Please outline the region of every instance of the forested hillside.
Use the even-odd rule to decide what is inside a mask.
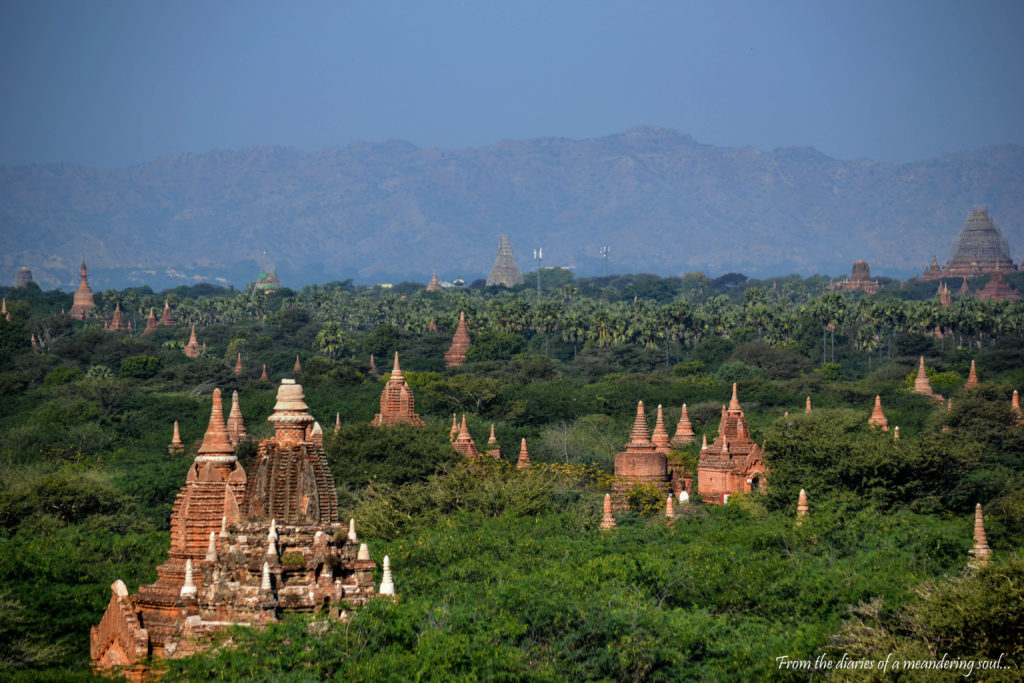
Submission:
[[[933,282],[890,283],[874,296],[828,293],[826,279],[624,275],[579,280],[566,271],[545,271],[542,288],[458,288],[428,293],[418,282],[366,289],[342,281],[264,294],[202,286],[157,292],[144,288],[98,293],[94,317],[82,323],[62,314],[72,297],[33,286],[1,291],[12,320],[0,324],[0,665],[17,680],[89,678],[89,626],[97,624],[118,577],[133,591],[153,578],[168,549],[170,509],[209,419],[211,391],[238,391],[250,437],[267,437],[276,382],[294,376],[326,434],[325,444],[344,519],[354,518],[375,559],[390,555],[399,600],[376,599],[341,623],[311,626],[309,616],[294,616],[264,630],[232,631],[229,642],[202,655],[162,663],[167,680],[464,679],[752,680],[790,677],[775,658],[935,659],[1003,660],[985,680],[1017,680],[1023,660],[1024,425],[1010,407],[1013,389],[1024,390],[1024,304],[956,297],[950,306],[939,306]],[[671,433],[686,403],[698,441],[669,455],[679,463],[696,463],[701,437],[713,438],[734,381],[755,441],[763,446],[770,473],[765,491],[733,497],[727,505],[680,504],[668,525],[662,500],[636,496],[613,530],[599,530],[615,454],[628,442],[637,402],[662,407]],[[426,427],[371,427],[395,351]],[[463,415],[478,446],[494,426],[503,458],[470,468],[448,443],[453,414]],[[446,368],[443,358],[461,311],[466,314],[473,343],[462,367]],[[970,563],[975,509],[980,502],[993,555],[985,566]],[[161,309],[166,299],[182,325],[141,335],[150,308]],[[919,357],[924,357],[931,386],[951,403],[939,403],[911,391]],[[877,394],[900,439],[867,424]],[[116,305],[138,327],[134,334],[101,329]],[[185,454],[167,453],[173,421],[179,421]],[[181,353],[193,324],[202,350],[195,359]],[[513,464],[525,437],[533,466],[517,471]],[[256,444],[248,440],[236,449],[243,466],[252,463]],[[807,490],[810,512],[797,525],[798,490]],[[973,360],[981,384],[964,387]]]

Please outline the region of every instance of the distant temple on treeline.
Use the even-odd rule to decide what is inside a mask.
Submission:
[[[524,284],[524,278],[516,262],[508,235],[500,235],[499,240],[499,248],[497,256],[486,282],[486,286],[501,285],[511,287]]]
[[[874,294],[878,292],[880,288],[878,281],[871,279],[869,264],[863,260],[858,260],[853,263],[851,277],[847,280],[832,282],[829,287],[830,291],[862,291],[868,294]]]
[[[69,313],[70,317],[84,321],[95,306],[95,298],[87,279],[87,269],[84,259],[81,266],[81,281],[74,295],[73,305]]]
[[[920,278],[924,280],[933,280],[943,278],[971,278],[994,273],[1013,273],[1019,269],[1011,259],[1008,243],[993,219],[989,215],[985,207],[975,209],[966,221],[953,244],[950,257],[945,266],[940,267],[935,257]]]
[[[380,410],[375,416],[371,424],[377,426],[403,423],[422,428],[426,424],[415,411],[413,393],[408,383],[405,379],[399,364],[399,353],[395,352],[393,369],[380,398]]]
[[[100,623],[90,629],[91,655],[94,668],[129,667],[124,673],[137,681],[151,673],[145,659],[187,656],[208,646],[213,635],[233,625],[254,626],[276,621],[283,612],[318,613],[338,618],[377,595],[395,594],[388,558],[384,557],[384,576],[378,593],[372,580],[376,565],[366,545],[358,543],[354,521],[349,521],[347,537],[340,521],[336,491],[324,451],[322,431],[308,411],[301,386],[287,378],[281,382],[271,417],[275,436],[261,441],[249,476],[238,461],[223,416],[220,390],[214,390],[209,426],[175,502],[171,518],[171,544],[167,561],[157,568],[157,580],[131,595],[123,580],[113,582],[111,599]]]

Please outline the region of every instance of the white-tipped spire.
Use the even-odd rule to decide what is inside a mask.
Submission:
[[[359,560],[371,560],[370,554],[367,543],[362,543],[359,548],[357,558]]]
[[[207,550],[205,560],[209,562],[216,562],[218,558],[217,556],[216,543],[216,533],[211,530],[209,537],[209,541]]]
[[[266,557],[272,557],[276,558],[278,555],[278,551],[276,543],[276,534],[272,531],[268,533],[268,545],[266,553]]]
[[[680,504],[688,502],[689,498],[689,495],[685,489],[680,491],[678,498]]]
[[[348,532],[347,537],[348,541],[354,543],[358,542],[356,531],[354,518],[351,518],[350,520]]]
[[[271,591],[272,589],[270,575],[270,569],[269,562],[265,561],[262,568],[262,576],[260,590],[263,591]]]
[[[273,540],[277,541],[279,537],[277,531],[276,523],[276,519],[272,518],[270,528],[268,534],[268,538],[272,538]]]
[[[390,563],[389,556],[385,555],[383,562],[383,575],[378,594],[381,595],[395,595],[395,589]]]
[[[197,589],[194,582],[193,571],[191,559],[187,559],[185,567],[185,576],[183,584],[179,594],[182,599],[191,599],[196,597],[197,593]]]
[[[668,495],[666,503],[666,518],[670,520],[674,519],[673,495]]]
[[[220,532],[220,537],[223,539],[228,536],[227,527],[227,519],[226,515],[222,516],[222,520]]]

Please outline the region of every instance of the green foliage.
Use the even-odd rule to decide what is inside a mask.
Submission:
[[[160,358],[146,355],[139,355],[126,358],[122,360],[119,375],[125,377],[140,379],[148,379],[154,376],[163,368],[164,364]]]
[[[735,361],[730,361],[720,365],[714,376],[717,381],[726,383],[752,381],[765,378],[766,374],[761,368],[751,366],[741,362]]]
[[[480,334],[473,340],[472,344],[466,355],[466,361],[495,360],[509,360],[526,349],[526,341],[521,335],[498,331],[492,332],[488,331]]]
[[[649,514],[657,511],[663,508],[666,502],[662,490],[653,484],[649,483],[644,483],[635,485],[629,488],[626,493],[626,501],[630,510],[643,514]]]
[[[67,366],[61,365],[49,372],[46,376],[43,383],[47,387],[53,387],[69,383],[84,376],[81,370]]]
[[[842,366],[837,363],[823,363],[816,369],[826,381],[832,382],[839,381],[842,377]]]
[[[700,375],[704,371],[705,367],[703,362],[699,360],[688,360],[673,367],[673,375],[677,377],[688,377]]]
[[[325,448],[336,484],[340,487],[360,487],[370,482],[401,483],[424,479],[445,463],[457,461],[459,457],[448,441],[447,434],[438,429],[414,427],[402,424],[379,427],[363,424],[343,425],[338,435],[330,435],[325,440]]]

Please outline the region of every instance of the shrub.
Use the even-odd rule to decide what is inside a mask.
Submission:
[[[147,379],[153,377],[163,368],[164,364],[160,358],[146,355],[130,356],[122,360],[119,373],[121,377],[141,379]]]

